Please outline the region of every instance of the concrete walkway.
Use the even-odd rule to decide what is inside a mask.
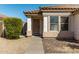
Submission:
[[[42,41],[42,38],[35,36],[30,37],[26,38],[30,40],[30,43],[29,43],[25,53],[30,54],[43,54],[44,53]],[[26,43],[27,43],[27,42],[26,41]]]

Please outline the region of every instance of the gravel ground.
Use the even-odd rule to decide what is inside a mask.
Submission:
[[[54,38],[50,39],[51,38],[47,38],[42,40],[43,42],[44,52],[47,53],[79,53],[79,43],[77,43],[73,41],[60,40]]]

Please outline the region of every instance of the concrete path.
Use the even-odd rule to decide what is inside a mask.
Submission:
[[[30,40],[30,43],[28,43],[28,46],[25,53],[30,54],[43,54],[44,53],[42,41],[42,38],[35,36],[30,37],[26,38]],[[26,43],[27,43],[27,42],[26,41]]]

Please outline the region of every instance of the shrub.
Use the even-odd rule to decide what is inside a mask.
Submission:
[[[20,34],[21,34],[22,26],[22,20],[18,18],[11,17],[9,18],[4,18],[5,31],[5,34],[6,38],[11,39],[18,39]]]

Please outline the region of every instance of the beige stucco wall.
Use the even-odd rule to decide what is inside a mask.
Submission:
[[[27,37],[32,36],[32,31],[27,31],[26,37],[27,36],[29,36]]]
[[[40,34],[42,37],[43,33],[43,19],[41,17],[40,22]]]
[[[41,17],[28,18],[28,21],[27,21],[27,36],[32,36],[32,21],[34,18],[40,19],[40,33],[43,37],[66,37],[66,38],[72,38],[72,37],[78,38],[79,35],[78,34],[79,33],[79,30],[77,28],[79,28],[78,26],[79,24],[78,23],[79,21],[78,21],[78,15],[75,15],[75,16],[71,15],[71,13],[43,13],[43,18]],[[60,31],[50,31],[50,16],[69,16],[69,30],[67,31],[60,32]],[[76,17],[74,18],[74,17]],[[45,18],[44,18],[45,17]],[[76,19],[76,20],[75,19]],[[75,21],[74,20],[75,20]],[[43,34],[43,35],[42,34]]]
[[[79,15],[77,14],[78,15],[74,15],[74,38],[77,40],[79,40]]]
[[[73,34],[72,36],[73,33],[68,31],[69,32],[64,31],[66,32],[45,32],[43,33],[43,37],[56,37],[69,38],[73,38]]]
[[[47,16],[48,17],[47,20],[47,32],[44,32],[43,30],[43,37],[62,37],[69,38],[73,38],[73,33],[74,35],[73,30],[73,20],[72,22],[73,18],[69,15],[72,15],[69,13],[43,13],[43,16]],[[50,31],[50,16],[69,16],[69,30],[67,31],[61,31],[63,32],[57,31]],[[44,28],[44,27],[43,26],[43,28]]]
[[[69,20],[69,31],[74,32],[74,15],[70,15]]]
[[[32,18],[30,17],[28,18],[27,19],[27,27],[26,36],[32,36]]]

